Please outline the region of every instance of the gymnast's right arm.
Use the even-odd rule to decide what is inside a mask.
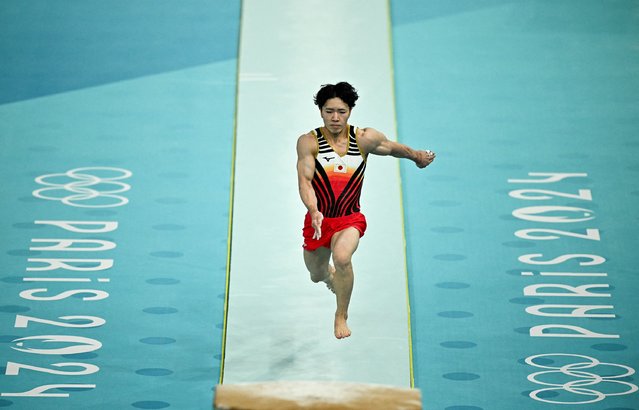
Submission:
[[[312,181],[315,171],[315,159],[317,144],[315,137],[311,134],[304,134],[297,140],[297,152],[298,158],[297,163],[298,183],[299,193],[302,201],[308,210],[311,217],[312,225],[315,230],[314,239],[319,239],[321,236],[321,227],[323,216],[319,211],[317,207],[317,199],[312,185]]]

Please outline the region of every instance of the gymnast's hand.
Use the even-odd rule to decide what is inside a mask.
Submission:
[[[323,215],[320,211],[315,211],[311,213],[311,222],[312,226],[315,230],[315,232],[313,236],[313,239],[318,240],[321,238],[321,227],[323,219]]]
[[[424,168],[434,161],[435,157],[436,157],[435,153],[429,150],[424,150],[426,151],[418,151],[417,153],[417,157],[415,160],[416,165],[420,168]]]

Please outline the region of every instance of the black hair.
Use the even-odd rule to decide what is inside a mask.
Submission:
[[[328,84],[322,85],[320,89],[314,97],[314,103],[321,109],[327,101],[332,98],[339,98],[347,104],[352,110],[359,96],[355,88],[350,84],[346,82],[340,82],[336,84]]]

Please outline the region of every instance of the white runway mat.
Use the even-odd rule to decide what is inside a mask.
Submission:
[[[337,380],[411,386],[411,373],[407,289],[399,171],[397,159],[370,156],[361,204],[370,225],[354,257],[355,284],[349,312],[349,325],[354,335],[345,340],[336,340],[333,335],[334,296],[322,284],[312,284],[303,264],[301,230],[305,209],[298,196],[296,170],[296,140],[302,134],[323,124],[312,98],[322,84],[348,81],[359,90],[360,98],[349,122],[359,127],[372,126],[394,139],[395,130],[388,6],[386,0],[339,1],[245,0],[243,4],[239,77],[235,179],[230,284],[223,376],[224,383],[278,380]]]

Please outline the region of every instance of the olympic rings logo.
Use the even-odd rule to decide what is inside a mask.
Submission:
[[[542,354],[528,357],[525,362],[532,366],[547,370],[537,372],[529,375],[528,380],[534,383],[549,387],[532,391],[528,396],[539,401],[555,404],[586,404],[598,402],[610,396],[617,396],[631,394],[638,390],[637,386],[622,379],[634,374],[635,370],[628,366],[610,363],[605,363],[589,356],[570,354],[556,353],[552,354]],[[561,390],[579,396],[588,396],[588,398],[581,401],[557,401],[542,397],[544,393]],[[568,363],[556,366],[544,365],[534,361],[539,358],[557,357],[556,356],[569,357]],[[588,387],[599,384],[603,385],[604,392]],[[602,375],[585,370],[594,368],[600,366],[599,372],[606,375]],[[577,379],[563,382],[566,376]]]
[[[120,181],[131,176],[132,172],[125,169],[109,167],[84,167],[72,169],[64,173],[47,174],[39,176],[34,180],[45,187],[33,191],[33,196],[43,199],[58,201],[70,206],[88,208],[99,208],[118,207],[126,204],[130,201],[120,194],[131,189],[130,185]]]

